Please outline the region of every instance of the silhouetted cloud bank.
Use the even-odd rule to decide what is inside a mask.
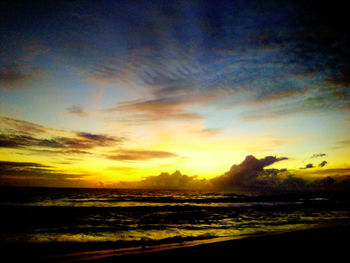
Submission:
[[[264,169],[272,164],[289,159],[285,157],[279,157],[269,156],[259,159],[249,154],[242,163],[234,165],[225,173],[210,179],[201,179],[196,176],[192,176],[184,175],[177,171],[172,174],[166,173],[162,173],[156,176],[150,176],[140,181],[132,182],[128,182],[124,181],[119,183],[116,187],[129,188],[168,189],[187,189],[217,191],[228,191],[246,193],[260,193],[267,194],[299,192],[318,191],[336,191],[350,189],[350,173],[347,175],[348,168],[338,172],[339,176],[325,176],[322,172],[322,175],[317,177],[313,176],[311,180],[296,175],[286,169],[274,169],[276,168]],[[328,162],[324,161],[318,166],[322,167]],[[309,165],[305,166],[313,169],[313,164]]]
[[[4,161],[0,161],[0,185],[28,186],[40,186],[49,187],[53,185],[57,187],[67,187],[72,186],[79,187],[88,185],[85,178],[89,174],[77,173],[71,173],[55,168],[55,167],[33,162],[20,162]]]
[[[216,189],[227,190],[251,191],[255,191],[265,187],[274,188],[276,184],[279,184],[278,175],[285,172],[285,169],[281,170],[277,169],[263,169],[266,167],[280,161],[289,159],[285,157],[277,158],[272,156],[268,156],[262,159],[258,159],[249,154],[241,164],[235,165],[232,166],[229,171],[220,176],[214,178],[210,181]]]
[[[136,188],[157,189],[175,189],[173,190],[188,189],[199,190],[210,189],[210,183],[205,179],[200,179],[199,180],[197,176],[193,176],[183,175],[180,171],[176,171],[172,174],[166,173],[162,173],[157,176],[150,176],[140,181],[134,182],[130,182],[122,181],[117,187],[130,188]]]

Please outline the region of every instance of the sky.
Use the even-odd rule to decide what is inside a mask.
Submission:
[[[0,185],[74,187],[100,187],[199,188],[229,189],[234,187],[246,190],[272,190],[272,183],[284,186],[292,180],[315,180],[348,178],[350,174],[350,56],[348,47],[350,40],[346,8],[339,0],[324,4],[314,1],[211,1],[5,1],[0,2],[0,171]]]

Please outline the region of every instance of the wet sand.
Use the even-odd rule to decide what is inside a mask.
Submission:
[[[234,240],[218,242],[190,247],[186,247],[155,252],[142,254],[125,255],[118,259],[151,259],[159,262],[165,259],[188,259],[186,258],[196,259],[196,262],[201,261],[213,261],[217,260],[250,262],[258,260],[266,260],[266,262],[301,261],[312,260],[312,262],[323,261],[338,262],[346,260],[349,256],[350,252],[349,242],[350,236],[350,225],[344,226],[328,227],[296,231],[279,234],[275,234],[256,237],[248,237]],[[99,262],[116,262],[114,257],[105,259]]]
[[[233,240],[214,239],[210,240],[194,242],[188,242],[155,246],[146,246],[142,247],[138,246],[126,249],[116,249],[112,246],[108,247],[82,243],[71,246],[68,244],[53,244],[45,246],[28,245],[10,246],[2,246],[3,262],[80,262],[130,262],[130,260],[150,260],[158,262],[163,262],[166,260],[177,260],[214,261],[218,260],[229,261],[240,261],[267,260],[267,262],[297,261],[312,260],[313,262],[321,260],[322,262],[327,261],[335,262],[346,259],[350,253],[349,243],[350,233],[350,224],[345,225],[318,228],[275,234],[240,238]]]

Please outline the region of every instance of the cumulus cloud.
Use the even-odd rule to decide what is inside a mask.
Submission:
[[[122,187],[126,188],[131,187],[157,189],[186,189],[209,190],[247,191],[258,190],[263,181],[277,184],[278,175],[287,171],[284,169],[270,169],[264,170],[264,167],[266,167],[280,161],[287,160],[286,157],[279,158],[271,156],[268,156],[259,160],[252,156],[248,156],[241,164],[232,166],[229,172],[209,180],[207,179],[202,179],[196,176],[190,176],[181,174],[181,172],[177,171],[172,174],[166,173],[162,173],[156,176],[150,176],[140,181],[132,182],[128,182],[124,181],[117,185],[117,187]],[[271,181],[276,180],[275,183]],[[265,178],[262,181],[261,178]]]
[[[222,175],[214,178],[211,181],[215,188],[226,190],[253,190],[256,188],[262,187],[266,184],[276,184],[278,180],[277,175],[281,172],[285,172],[284,168],[282,171],[277,169],[269,170],[264,170],[264,168],[275,163],[281,161],[289,159],[285,157],[278,158],[273,156],[268,156],[262,159],[258,159],[249,154],[241,164],[237,165],[233,165],[229,171]]]
[[[175,171],[175,172],[171,174],[167,173],[162,173],[156,176],[150,176],[140,181],[135,182],[131,182],[121,181],[116,187],[128,188],[132,187],[133,188],[157,189],[196,189],[201,190],[210,189],[210,185],[208,181],[204,179],[200,179],[196,176],[192,176],[184,175],[179,171]]]

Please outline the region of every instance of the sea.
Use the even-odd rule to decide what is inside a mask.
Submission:
[[[218,238],[233,238],[243,236],[295,230],[328,225],[345,224],[350,222],[350,199],[348,193],[337,194],[333,193],[292,194],[284,195],[244,195],[231,193],[166,190],[110,189],[27,188],[12,187],[0,187],[1,231],[1,243],[13,244],[20,243],[112,243],[119,247],[130,247],[142,244],[161,244],[203,240]]]

